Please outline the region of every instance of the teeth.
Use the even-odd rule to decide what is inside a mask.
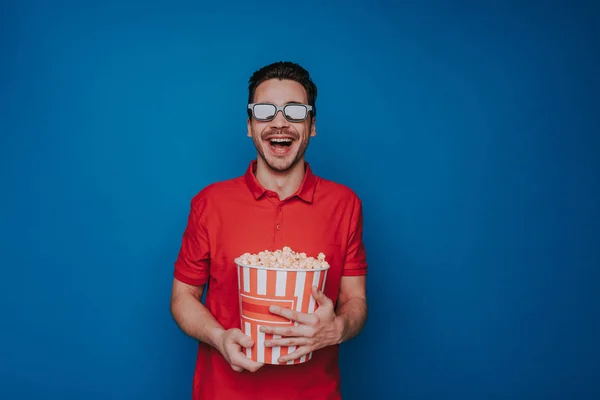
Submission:
[[[290,138],[271,138],[270,141],[277,142],[281,142],[279,143],[286,142],[290,142],[293,140]]]

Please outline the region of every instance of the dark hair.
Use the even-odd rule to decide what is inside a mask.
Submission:
[[[249,81],[249,92],[248,103],[252,103],[254,98],[255,90],[259,84],[267,80],[274,79],[284,79],[296,81],[304,87],[307,93],[308,100],[308,104],[313,107],[311,118],[316,117],[316,107],[317,87],[311,79],[308,71],[296,63],[279,61],[263,67],[253,73]],[[247,110],[250,117],[251,117],[251,110]]]

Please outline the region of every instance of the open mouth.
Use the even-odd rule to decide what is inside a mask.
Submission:
[[[268,140],[270,147],[274,152],[279,153],[284,153],[288,151],[293,142],[293,138],[272,138]]]

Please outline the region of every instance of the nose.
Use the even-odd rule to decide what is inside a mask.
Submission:
[[[274,119],[272,121],[272,125],[273,125],[278,128],[282,128],[290,125],[289,124],[289,123],[285,118],[282,110],[278,110],[276,114]]]

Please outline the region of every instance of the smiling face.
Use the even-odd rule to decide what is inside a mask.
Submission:
[[[300,162],[304,162],[304,156],[311,137],[316,135],[315,120],[310,113],[307,119],[301,122],[290,122],[284,117],[283,112],[278,112],[272,121],[258,121],[254,118],[248,118],[248,136],[252,137],[259,156],[266,165],[273,171],[282,172],[288,171]],[[307,92],[301,84],[293,80],[269,79],[259,84],[256,88],[253,103],[270,103],[280,106],[293,103],[298,104],[308,104]]]

